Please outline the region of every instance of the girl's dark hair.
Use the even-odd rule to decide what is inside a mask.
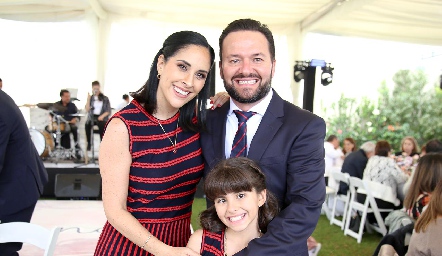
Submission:
[[[242,31],[249,31],[260,32],[267,38],[268,44],[271,60],[274,61],[275,59],[275,46],[274,39],[272,33],[268,27],[268,26],[258,21],[251,19],[239,19],[232,22],[223,30],[219,39],[219,52],[220,58],[222,61],[222,56],[223,42],[227,35],[233,32]]]
[[[144,104],[144,108],[149,114],[153,114],[157,108],[157,101],[156,96],[159,83],[157,67],[158,59],[160,55],[164,55],[165,62],[167,62],[169,58],[174,56],[181,50],[191,45],[203,46],[209,50],[211,67],[207,76],[204,86],[197,96],[180,108],[180,113],[179,124],[182,129],[198,132],[201,128],[205,128],[206,108],[210,86],[211,72],[214,72],[213,66],[215,55],[213,48],[209,44],[204,36],[196,32],[190,31],[180,31],[172,34],[164,41],[163,46],[156,55],[151,66],[148,81],[138,90],[130,95],[137,101]],[[196,110],[197,124],[193,123],[192,120],[195,114]]]
[[[244,191],[252,191],[254,188],[257,193],[259,193],[266,189],[265,176],[258,165],[253,160],[244,157],[230,158],[221,162],[205,177],[204,190],[207,198],[212,201],[221,196],[231,193],[236,193]],[[268,224],[279,212],[278,203],[276,197],[268,190],[267,190],[265,203],[259,208],[258,215],[258,226],[262,233],[266,233]],[[214,232],[219,232],[226,228],[223,222],[218,218],[214,204],[200,214],[200,223],[202,228]]]
[[[436,186],[438,182],[442,180],[442,153],[429,153],[420,158],[414,174],[413,179],[408,192],[406,195],[404,202],[404,206],[407,210],[413,208],[416,201],[420,194],[424,192],[428,193],[432,193]]]
[[[391,146],[390,145],[387,141],[383,140],[376,142],[375,153],[375,155],[387,157],[389,154],[391,150]]]

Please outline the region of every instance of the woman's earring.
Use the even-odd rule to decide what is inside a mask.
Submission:
[[[157,74],[157,79],[160,80],[161,75],[159,74]]]

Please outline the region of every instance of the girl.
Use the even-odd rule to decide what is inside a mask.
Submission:
[[[268,223],[275,217],[278,212],[278,204],[276,199],[266,188],[265,176],[255,162],[247,158],[241,157],[236,158],[230,158],[219,163],[209,174],[206,178],[204,186],[205,193],[207,198],[215,204],[210,207],[201,213],[200,218],[202,229],[195,231],[192,235],[187,245],[191,250],[199,252],[202,256],[217,255],[233,255],[247,246],[252,239],[258,238],[266,233]]]

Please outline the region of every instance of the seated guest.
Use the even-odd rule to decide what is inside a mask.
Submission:
[[[401,142],[401,150],[395,153],[397,154],[394,155],[399,156],[408,156],[412,157],[419,154],[418,150],[419,152],[418,144],[415,138],[411,136],[407,136],[403,138]]]
[[[347,157],[345,159],[342,166],[341,173],[348,173],[352,177],[357,177],[361,179],[363,178],[363,174],[369,158],[374,155],[375,147],[375,143],[369,141],[362,144],[360,149],[354,152]],[[341,182],[340,184],[338,194],[346,194],[349,188],[346,183]]]
[[[349,137],[348,137],[344,139],[343,144],[343,149],[342,151],[344,155],[340,158],[344,159],[351,153],[356,151],[357,149],[356,143],[354,139]]]
[[[439,181],[433,193],[427,209],[424,211],[417,221],[415,225],[414,231],[411,237],[409,247],[406,256],[421,255],[442,255],[442,245],[440,242],[440,238],[442,235],[442,181]]]
[[[418,218],[426,207],[430,200],[432,192],[433,192],[438,182],[442,180],[442,153],[429,153],[419,159],[419,163],[414,173],[413,177],[414,177],[409,190],[405,198],[404,207],[411,218],[417,220]]]
[[[442,142],[436,139],[434,139],[429,141],[422,147],[425,148],[424,155],[427,153],[442,153]],[[411,173],[410,177],[404,185],[403,188],[403,194],[406,195],[407,195],[411,184],[414,178],[415,172],[416,171],[412,172]]]
[[[341,162],[341,158],[340,158],[343,154],[339,144],[339,139],[334,135],[330,135],[324,144],[325,154],[325,176],[328,177],[331,168],[336,166],[340,166],[342,164]]]
[[[61,89],[60,94],[61,100],[55,103],[53,112],[61,117],[69,123],[69,127],[65,127],[64,121],[60,120],[61,124],[62,124],[60,128],[62,133],[65,133],[61,138],[60,144],[65,148],[71,148],[70,138],[69,134],[72,133],[76,149],[80,149],[78,141],[78,130],[77,123],[79,119],[72,114],[77,114],[78,110],[75,104],[71,100],[70,92],[65,89]],[[52,126],[52,132],[56,132],[56,127]],[[53,124],[57,124],[57,120],[53,118]],[[61,106],[63,107],[57,107],[57,105]]]
[[[405,183],[408,178],[408,175],[398,167],[393,158],[389,157],[390,152],[391,148],[390,144],[386,140],[381,140],[376,143],[375,151],[375,155],[368,160],[367,165],[364,171],[363,179],[372,181],[380,183],[385,185],[391,187],[393,196],[397,197],[397,188],[399,184]],[[384,208],[399,209],[393,203],[378,199],[375,200],[379,208]],[[370,223],[375,223],[374,214],[368,214],[367,217]],[[365,194],[358,194],[358,201],[362,203],[365,201]],[[384,219],[388,214],[388,212],[381,212],[381,214]]]

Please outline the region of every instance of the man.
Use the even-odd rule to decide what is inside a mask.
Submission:
[[[60,94],[61,100],[55,103],[54,108],[54,113],[61,116],[65,120],[68,122],[70,128],[70,132],[65,134],[61,137],[61,145],[65,148],[71,148],[70,142],[70,138],[69,134],[72,133],[76,149],[80,151],[80,147],[78,141],[78,131],[77,122],[80,119],[73,115],[78,114],[78,110],[75,104],[71,100],[70,92],[65,89],[61,89]],[[53,118],[53,122],[57,122],[56,118]],[[60,122],[64,122],[61,119]]]
[[[88,113],[88,119],[85,125],[85,129],[87,140],[87,150],[90,151],[91,149],[91,138],[92,122],[93,120],[93,125],[97,125],[99,129],[100,137],[100,142],[103,138],[105,125],[111,113],[111,106],[108,97],[101,93],[100,88],[100,83],[97,81],[92,81],[92,97],[88,91],[86,106],[85,104],[85,109]]]
[[[362,179],[364,170],[367,164],[369,158],[374,155],[375,148],[376,144],[370,141],[362,144],[359,150],[352,153],[347,156],[344,160],[341,171],[343,173],[348,173],[352,177],[356,177]],[[341,182],[340,184],[338,194],[346,194],[349,188],[347,184]]]
[[[118,111],[125,107],[129,104],[129,95],[127,94],[123,94],[123,98],[122,96],[123,101],[120,103],[116,109],[116,111]]]
[[[324,143],[325,155],[325,176],[328,177],[330,172],[333,167],[342,165],[341,164],[341,156],[343,156],[343,152],[340,148],[340,144],[339,140],[336,135],[330,135]]]
[[[48,176],[43,164],[31,139],[27,125],[21,112],[11,97],[4,92],[0,90],[0,223],[17,222],[30,222],[36,203],[42,192],[44,186],[48,180]],[[21,249],[23,243],[0,243],[0,256],[18,255],[17,251]]]
[[[220,47],[220,71],[225,87],[231,98],[229,103],[209,112],[207,118],[208,132],[200,134],[205,164],[205,175],[222,159],[229,158],[233,152],[234,156],[244,155],[258,162],[266,175],[268,189],[276,195],[281,209],[280,213],[270,224],[267,232],[262,238],[252,240],[247,248],[234,255],[285,255],[307,255],[307,240],[316,226],[325,196],[324,167],[324,150],[325,124],[323,120],[309,112],[283,100],[271,87],[271,82],[275,68],[275,48],[272,34],[268,27],[255,20],[245,19],[231,22],[222,33],[219,41]],[[238,117],[233,110],[249,111],[253,113],[246,122],[242,121],[241,115],[247,115],[251,113],[239,113],[241,129],[246,124],[246,146],[237,146],[235,135],[238,129]]]
[[[2,79],[0,77],[0,90],[2,90]]]

